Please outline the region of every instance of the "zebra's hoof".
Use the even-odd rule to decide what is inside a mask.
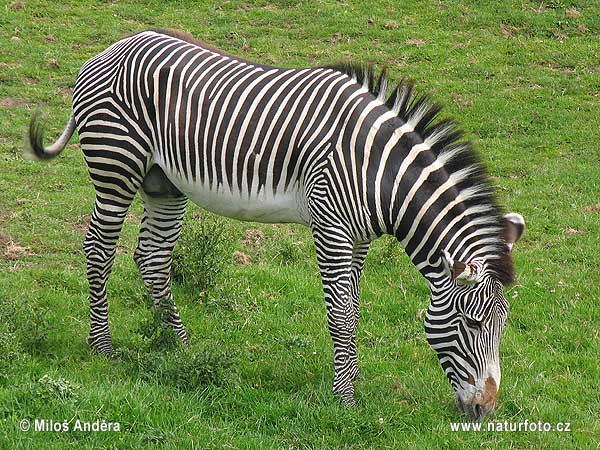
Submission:
[[[357,403],[355,399],[353,394],[351,395],[340,395],[338,394],[340,400],[343,405],[348,408],[352,408],[357,406]]]
[[[88,337],[88,344],[93,352],[96,353],[105,355],[109,356],[113,354],[114,349],[113,348],[112,342],[110,338],[97,338]]]
[[[182,330],[175,330],[176,333],[179,338],[181,343],[185,345],[189,345],[190,343],[189,337],[184,329],[180,329]]]
[[[352,407],[356,406],[356,401],[354,397],[354,386],[350,383],[348,387],[334,389],[333,393],[334,393],[346,407]]]

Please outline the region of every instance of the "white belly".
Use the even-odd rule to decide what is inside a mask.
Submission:
[[[208,185],[204,185],[199,182],[191,182],[176,176],[165,169],[165,172],[173,184],[192,201],[203,208],[217,214],[241,220],[271,223],[296,223],[308,225],[308,216],[304,201],[299,192],[292,190],[275,195],[262,190],[259,194],[254,193],[250,195],[246,193],[232,192],[228,186],[220,186],[218,190],[208,188]]]

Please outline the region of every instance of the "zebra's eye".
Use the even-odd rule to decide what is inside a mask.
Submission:
[[[481,330],[483,322],[483,321],[473,319],[469,317],[465,317],[465,321],[467,325],[471,328],[478,330]]]

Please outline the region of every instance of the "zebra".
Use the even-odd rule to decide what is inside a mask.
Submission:
[[[502,288],[514,281],[512,247],[524,231],[525,222],[519,213],[503,214],[486,171],[475,150],[452,120],[439,120],[440,107],[424,95],[417,95],[411,82],[402,81],[391,90],[385,69],[378,75],[371,65],[341,64],[309,68],[282,68],[255,63],[226,53],[177,30],[146,30],[118,41],[83,65],[75,82],[72,114],[60,138],[45,148],[39,117],[33,114],[29,130],[29,152],[34,159],[51,159],[60,154],[76,129],[97,197],[84,244],[90,293],[90,331],[88,341],[94,351],[110,354],[113,350],[109,329],[106,285],[115,256],[115,246],[130,204],[138,191],[143,199],[144,211],[134,258],[156,307],[172,303],[166,320],[184,343],[189,340],[171,294],[171,260],[188,199],[214,213],[242,220],[301,224],[311,228],[322,282],[329,330],[334,349],[333,392],[347,405],[355,405],[354,384],[359,375],[355,333],[359,320],[360,278],[371,242],[384,234],[395,236],[430,287],[430,304],[424,317],[426,338],[436,353],[453,390],[460,410],[477,420],[495,409],[500,382],[499,343],[509,310]]]

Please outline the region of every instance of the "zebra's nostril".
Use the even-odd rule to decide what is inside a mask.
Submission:
[[[481,405],[479,404],[475,404],[474,407],[474,414],[476,419],[480,419],[483,415],[483,409]]]

